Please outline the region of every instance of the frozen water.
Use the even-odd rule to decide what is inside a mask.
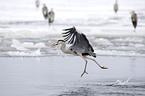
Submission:
[[[117,57],[103,56],[99,56],[97,57],[97,61],[102,65],[106,66],[110,69],[105,70],[101,70],[95,63],[89,60],[88,59],[88,63],[87,70],[88,74],[85,74],[81,79],[81,74],[83,71],[85,61],[79,57],[68,57],[50,56],[52,57],[34,58],[0,58],[1,63],[0,64],[0,95],[3,96],[98,96],[96,95],[104,96],[109,95],[114,96],[118,95],[119,96],[144,96],[145,94],[145,77],[144,73],[145,63],[144,65],[145,60],[144,58],[128,57]],[[117,85],[111,85],[114,84],[116,80],[120,80],[121,82]],[[131,80],[127,81],[128,77],[132,77]]]
[[[136,96],[145,96],[145,77],[144,73],[145,63],[145,11],[145,0],[118,0],[119,10],[116,15],[113,8],[115,0],[40,0],[40,6],[38,9],[35,4],[35,0],[1,0],[0,5],[0,96],[69,96]],[[84,66],[85,62],[81,58],[72,56],[73,55],[67,55],[60,51],[60,45],[50,48],[50,45],[55,42],[59,39],[62,39],[62,29],[69,28],[75,26],[78,30],[86,35],[94,49],[94,50],[97,55],[96,61],[100,64],[109,68],[108,70],[102,70],[97,67],[94,63],[88,60],[88,64],[87,71],[89,73],[82,78],[79,77],[83,71]],[[53,7],[55,14],[55,20],[53,26],[48,26],[48,20],[45,20],[42,13],[42,7],[45,2],[49,10]],[[136,31],[134,29],[131,22],[131,16],[130,12],[133,10],[136,12],[138,17],[138,23]],[[117,79],[119,82],[117,86],[112,86]],[[132,77],[132,79],[126,84],[128,77]]]
[[[144,73],[145,51],[145,0],[118,0],[119,10],[116,15],[113,9],[114,4],[116,0],[40,0],[40,6],[38,9],[35,4],[35,0],[1,0],[0,5],[0,95],[3,96],[68,96],[129,96],[145,96],[145,77]],[[60,51],[60,46],[52,47],[51,49],[50,45],[55,42],[59,39],[63,39],[61,34],[63,29],[73,27],[71,26],[75,26],[78,30],[86,35],[92,45],[97,56],[96,60],[100,64],[109,68],[108,70],[101,70],[92,62],[88,60],[88,64],[87,71],[89,73],[82,78],[79,77],[83,71],[85,61],[78,57],[74,57],[71,55],[67,55]],[[48,26],[48,20],[45,20],[42,13],[42,8],[44,3],[46,4],[49,10],[53,7],[55,14],[55,20],[53,26]],[[138,17],[138,23],[136,31],[134,29],[131,22],[131,16],[130,12],[133,10],[136,12]],[[117,79],[117,86],[113,86],[109,84],[114,84]],[[132,77],[132,79],[127,81],[128,77]]]
[[[131,78],[130,76],[126,81],[117,80],[113,85],[124,85],[128,84],[128,83]]]
[[[11,56],[18,56],[16,57],[21,56],[25,57],[28,56],[26,57],[32,56],[36,57],[37,56],[41,56],[41,53],[39,48],[38,50],[37,50],[33,52],[28,52],[30,53],[26,52],[22,52],[18,51],[14,52],[8,52],[8,55]]]
[[[9,56],[6,52],[18,52],[20,51],[25,53],[29,53],[33,52],[38,49],[41,49],[43,56],[60,55],[64,55],[60,53],[59,54],[55,54],[59,52],[59,48],[49,48],[50,44],[55,42],[59,39],[62,38],[61,33],[63,32],[62,29],[69,28],[75,25],[79,32],[86,34],[90,42],[94,48],[97,55],[121,56],[134,56],[145,57],[145,26],[144,28],[145,15],[144,11],[145,9],[144,5],[145,1],[141,0],[136,1],[134,0],[118,0],[119,10],[117,14],[114,13],[113,6],[116,0],[98,0],[96,1],[92,0],[86,1],[88,0],[76,0],[72,1],[66,0],[55,1],[49,0],[41,0],[39,9],[35,6],[35,1],[31,0],[20,1],[18,0],[13,0],[11,3],[11,0],[5,0],[0,3],[0,18],[0,45],[1,43],[0,49],[1,57]],[[48,6],[48,11],[53,7],[55,14],[55,20],[53,26],[48,26],[48,21],[43,18],[42,11],[42,7],[44,3]],[[138,24],[137,28],[135,32],[131,23],[131,15],[130,13],[133,9],[138,15]],[[22,56],[24,55],[19,55]]]

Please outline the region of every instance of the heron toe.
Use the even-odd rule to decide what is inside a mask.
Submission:
[[[85,73],[88,74],[85,70],[81,75],[81,78]]]

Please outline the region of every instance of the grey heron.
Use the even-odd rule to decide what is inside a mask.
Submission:
[[[54,22],[54,15],[53,8],[50,9],[52,10],[48,13],[49,15],[48,14],[49,25]]]
[[[116,14],[118,10],[118,7],[117,0],[116,1],[114,5],[114,10]]]
[[[137,23],[137,15],[134,10],[133,12],[132,10],[131,15],[132,13],[131,17],[132,23],[135,29],[136,29]]]
[[[61,44],[61,49],[64,53],[69,54],[73,54],[73,55],[82,57],[85,61],[86,62],[85,65],[84,72],[81,74],[81,78],[85,73],[88,74],[86,71],[87,63],[87,59],[89,59],[93,61],[102,69],[107,69],[109,68],[99,65],[95,59],[87,57],[87,56],[91,56],[96,57],[96,53],[95,55],[94,50],[93,48],[90,44],[88,40],[84,34],[83,33],[79,33],[74,26],[73,28],[65,29],[63,30],[67,32],[61,34],[63,34],[63,37],[65,37],[64,40],[59,40],[55,43],[54,43],[50,46],[52,47],[56,45]],[[68,44],[72,44],[67,50],[66,48],[66,44],[64,43],[68,42]]]
[[[40,4],[39,0],[36,0],[36,4],[37,8],[38,8]]]
[[[46,5],[44,3],[43,5],[42,12],[45,19],[49,18],[48,17],[48,9]]]

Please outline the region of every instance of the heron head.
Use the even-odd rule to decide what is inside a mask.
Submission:
[[[56,46],[54,45],[58,45],[64,42],[63,40],[58,40],[58,41],[52,44],[51,43],[51,47]]]
[[[46,6],[44,2],[43,6]]]
[[[136,12],[134,11],[129,12],[132,14],[133,14]]]
[[[51,8],[51,11],[53,11],[53,8]]]

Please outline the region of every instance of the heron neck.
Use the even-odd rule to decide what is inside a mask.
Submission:
[[[63,41],[61,44],[61,50],[65,53],[67,53],[66,46],[66,45]]]

